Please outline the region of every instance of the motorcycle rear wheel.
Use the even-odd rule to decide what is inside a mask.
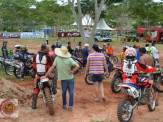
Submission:
[[[122,98],[118,105],[117,111],[117,115],[120,122],[129,122],[130,121],[132,117],[133,111],[134,110],[130,109],[130,105],[132,105],[132,103],[130,99],[128,98]],[[128,116],[125,118],[122,117],[126,114]]]
[[[25,75],[20,73],[20,69],[18,69],[14,67],[14,74],[16,78],[21,79],[24,77],[24,76]]]
[[[54,115],[54,110],[53,103],[51,97],[50,91],[48,87],[45,87],[44,90],[45,91],[45,95],[47,102],[47,107],[48,105],[50,115]]]

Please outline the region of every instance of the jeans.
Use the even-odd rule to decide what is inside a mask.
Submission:
[[[62,88],[62,95],[63,103],[63,107],[66,107],[67,105],[67,101],[66,96],[67,90],[68,88],[69,94],[69,108],[73,108],[73,101],[74,87],[74,79],[71,79],[67,80],[61,80]]]

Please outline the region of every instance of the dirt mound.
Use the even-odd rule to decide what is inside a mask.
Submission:
[[[7,99],[5,98],[14,99],[18,99],[20,105],[25,105],[29,103],[32,97],[32,90],[27,89],[16,84],[11,82],[11,81],[6,80],[4,79],[0,79],[0,98],[2,98]]]

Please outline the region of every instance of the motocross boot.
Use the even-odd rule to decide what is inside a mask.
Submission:
[[[33,94],[32,97],[32,109],[36,109],[37,99],[38,94]]]

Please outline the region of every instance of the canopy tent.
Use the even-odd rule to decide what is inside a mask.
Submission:
[[[94,24],[93,19],[89,16],[91,15],[85,15],[82,20],[82,25],[85,26],[93,26]],[[76,26],[78,24],[75,22],[71,25]]]
[[[104,18],[100,19],[99,23],[97,24],[97,28],[95,29],[100,30],[114,30],[114,29],[109,27],[106,23],[104,19],[102,19]]]

